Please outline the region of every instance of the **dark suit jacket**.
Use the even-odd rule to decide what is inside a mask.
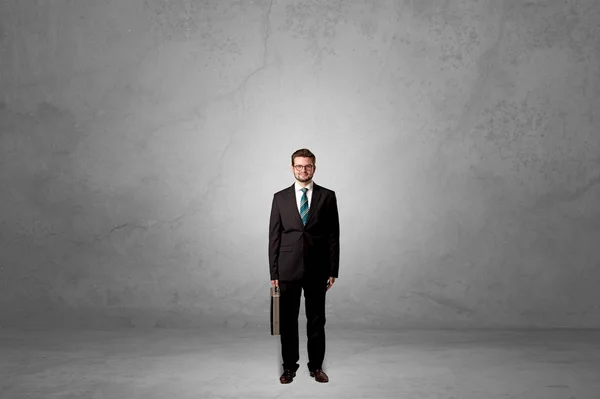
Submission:
[[[274,194],[270,218],[269,233],[269,260],[271,280],[292,281],[300,280],[307,271],[316,277],[338,277],[340,248],[339,243],[339,220],[336,195],[333,191],[313,183],[313,189],[306,227],[302,222],[297,205],[294,185]]]

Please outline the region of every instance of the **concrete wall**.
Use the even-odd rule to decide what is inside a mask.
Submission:
[[[126,1],[4,0],[0,4],[0,321],[2,327],[194,327],[213,324],[241,327],[247,323],[268,328],[267,228],[272,194],[293,183],[288,160],[294,150],[308,146],[317,156],[316,182],[337,191],[341,221],[341,274],[328,299],[328,322],[410,327],[600,327],[600,3],[594,0],[541,1],[453,0],[449,1],[265,0],[248,1],[136,0]]]

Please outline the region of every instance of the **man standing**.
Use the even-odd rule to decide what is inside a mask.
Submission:
[[[282,385],[292,382],[298,368],[299,348],[298,318],[302,291],[304,292],[307,327],[308,370],[318,383],[330,381],[322,368],[325,352],[325,301],[326,293],[338,277],[340,248],[339,243],[339,221],[337,203],[335,192],[314,183],[312,179],[316,170],[316,158],[312,152],[307,149],[300,149],[293,153],[291,159],[291,169],[295,177],[295,184],[274,194],[269,225],[269,263],[271,284],[280,288],[280,333],[283,363],[283,373],[280,378]]]

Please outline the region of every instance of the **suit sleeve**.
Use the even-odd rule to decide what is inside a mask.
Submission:
[[[336,195],[334,191],[330,197],[328,210],[329,218],[329,222],[327,239],[329,256],[330,270],[330,277],[334,277],[337,278],[339,273],[340,245],[339,239],[340,235],[339,218]]]
[[[275,196],[274,194],[273,198],[270,217],[269,228],[269,243],[268,248],[269,266],[270,276],[271,280],[279,280],[278,267],[278,260],[282,229],[281,217]]]

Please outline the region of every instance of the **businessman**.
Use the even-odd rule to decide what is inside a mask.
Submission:
[[[332,286],[338,276],[340,247],[339,242],[339,218],[335,192],[314,183],[313,178],[316,168],[316,157],[309,149],[299,149],[291,155],[291,170],[295,178],[294,184],[274,194],[272,204],[269,227],[269,244],[268,249],[271,284],[280,289],[280,334],[283,363],[283,373],[280,377],[281,384],[287,384],[292,382],[299,367],[299,343],[298,320],[302,292],[304,293],[307,324],[307,335],[308,367],[310,374],[317,382],[328,383],[329,378],[322,368],[325,352],[325,303],[326,293]]]

